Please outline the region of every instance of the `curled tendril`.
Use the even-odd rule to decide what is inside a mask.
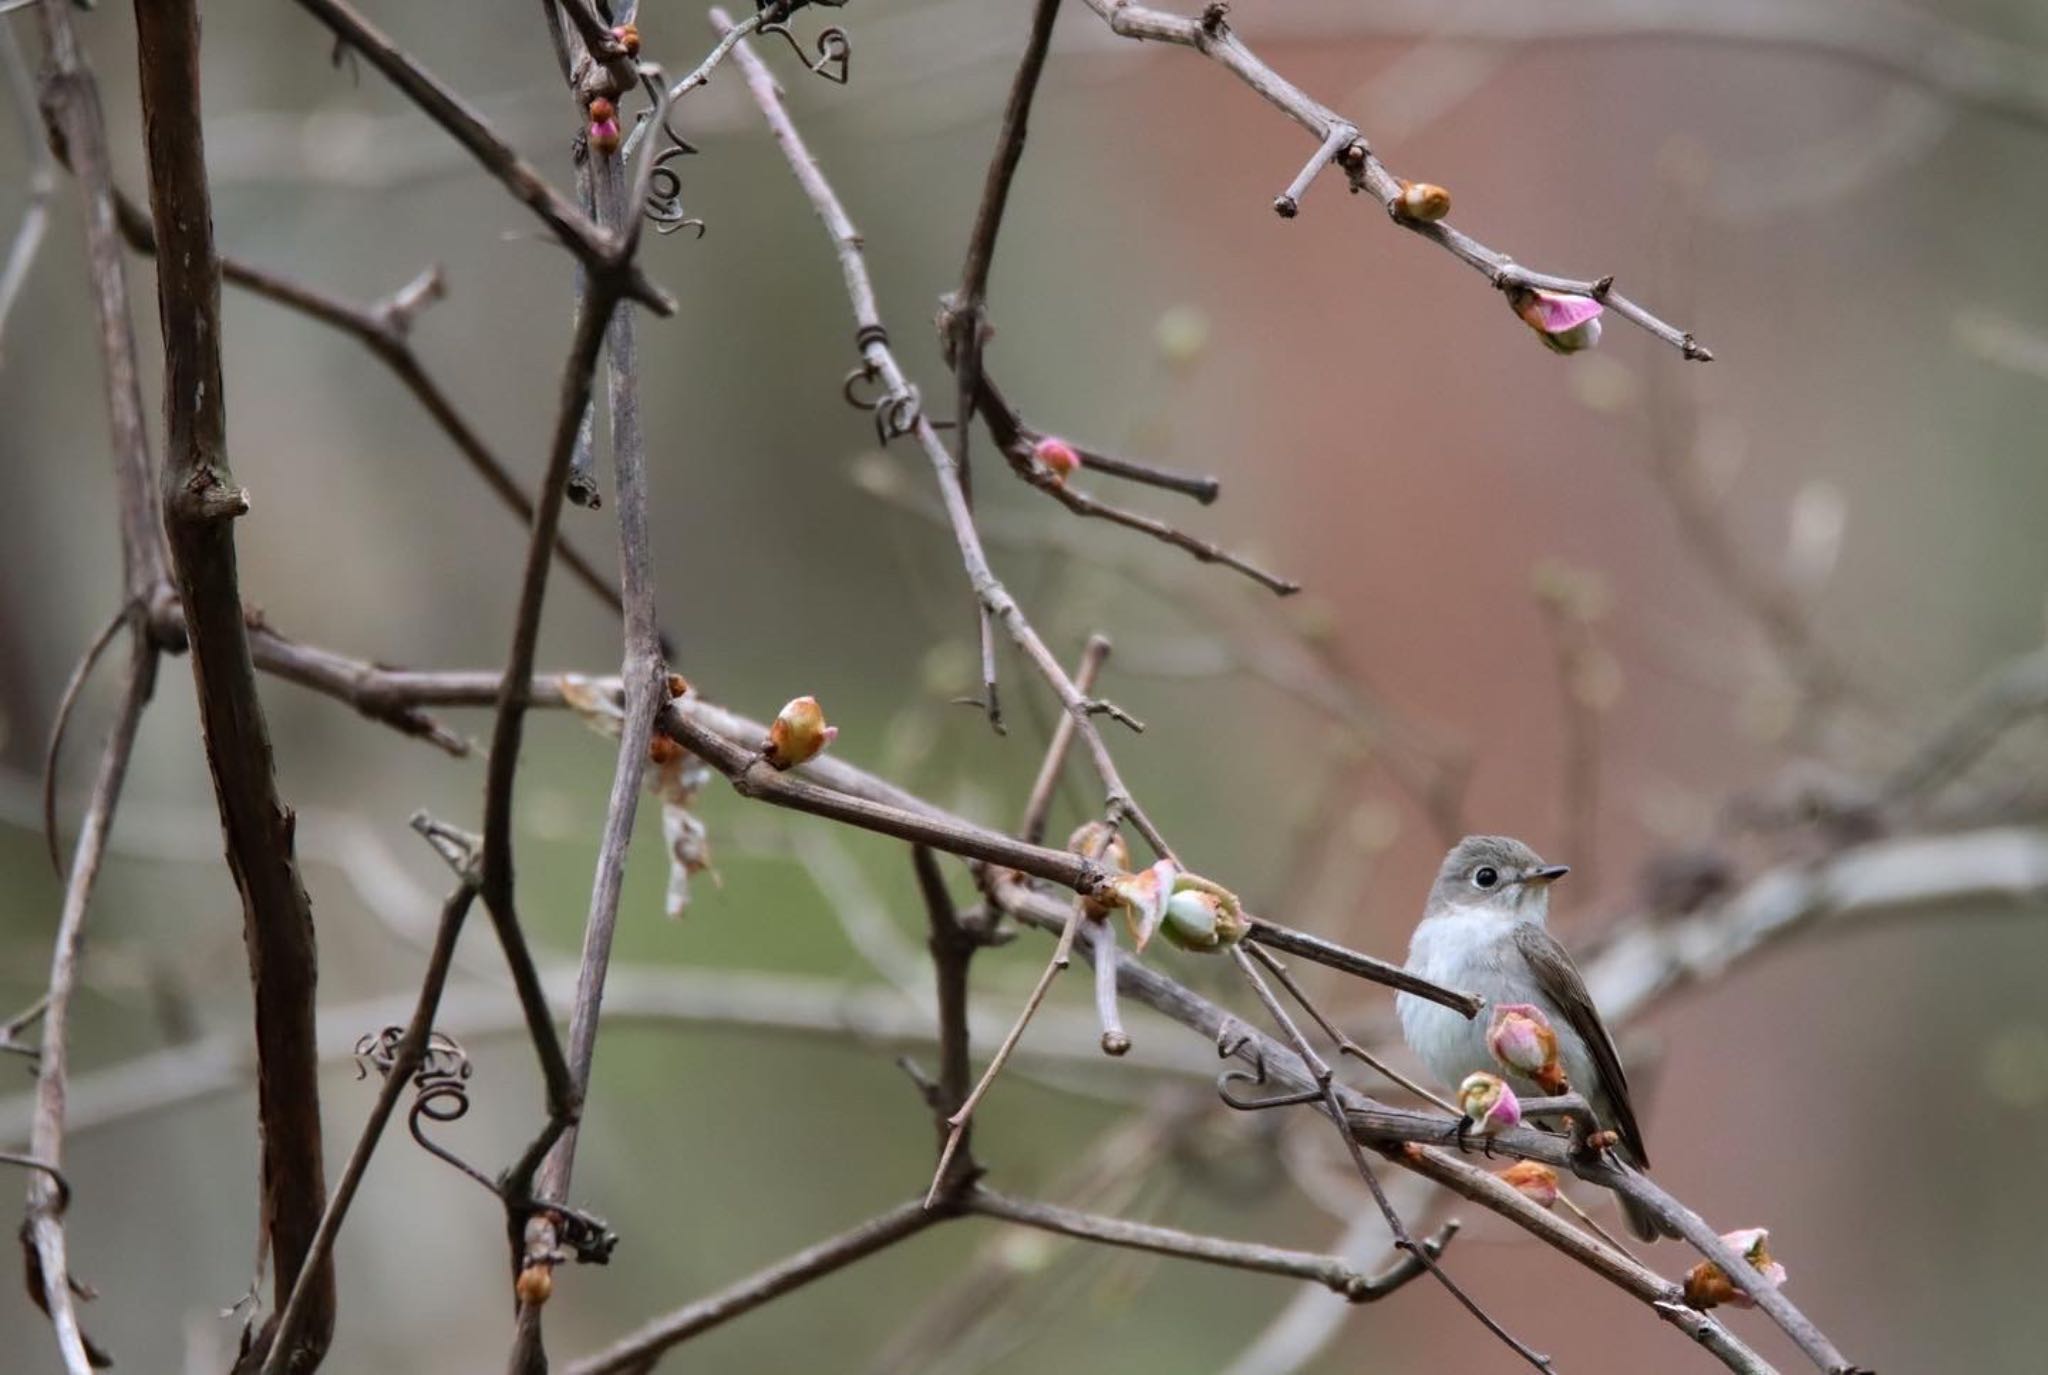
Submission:
[[[906,383],[901,390],[884,392],[869,399],[859,394],[862,387],[876,385],[882,381],[881,366],[875,358],[867,356],[871,347],[888,345],[888,335],[884,328],[876,324],[862,326],[856,335],[856,346],[863,356],[862,364],[849,371],[842,382],[842,396],[851,407],[873,413],[879,442],[884,445],[914,430],[921,416],[920,394],[914,385]]]
[[[495,1195],[501,1193],[492,1179],[426,1137],[421,1123],[425,1120],[441,1123],[453,1122],[465,1116],[470,1109],[468,1085],[473,1069],[466,1052],[453,1038],[437,1031],[431,1033],[411,1076],[416,1095],[407,1121],[412,1135],[423,1149],[462,1171]],[[387,1077],[396,1066],[397,1053],[406,1033],[403,1027],[391,1026],[358,1039],[354,1051],[359,1079],[366,1076],[370,1068]]]
[[[697,151],[686,144],[677,143],[657,155],[650,175],[644,213],[655,223],[657,234],[668,235],[685,228],[694,229],[700,240],[708,229],[704,220],[686,215],[681,198],[681,179],[679,173],[668,164],[676,158],[693,154]]]
[[[901,390],[883,393],[871,399],[862,398],[858,390],[861,386],[878,383],[881,379],[880,367],[870,360],[851,370],[843,381],[842,394],[850,406],[873,413],[879,443],[886,445],[894,439],[912,433],[921,415],[920,393],[914,385],[906,384]]]
[[[671,121],[673,107],[661,119],[660,131],[669,144],[653,160],[644,207],[645,216],[654,222],[657,234],[668,235],[685,228],[694,229],[699,240],[708,231],[704,220],[686,215],[681,198],[682,183],[679,172],[667,164],[678,158],[697,154],[699,150],[679,133]],[[657,109],[661,107],[664,94],[658,78],[651,75],[652,68],[642,67],[641,79]]]
[[[846,85],[850,79],[850,38],[843,28],[836,26],[830,27],[821,32],[816,43],[817,58],[812,59],[785,22],[763,22],[756,31],[761,34],[775,34],[785,39],[809,71],[837,84]]]

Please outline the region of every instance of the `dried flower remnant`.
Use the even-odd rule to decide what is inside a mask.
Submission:
[[[1496,1061],[1509,1073],[1534,1082],[1547,1094],[1561,1094],[1569,1089],[1568,1076],[1561,1062],[1558,1039],[1547,1016],[1535,1005],[1523,1003],[1498,1004],[1492,1015],[1487,1034],[1487,1044]]]
[[[1066,848],[1071,852],[1100,862],[1114,871],[1127,871],[1130,860],[1128,844],[1117,830],[1104,821],[1097,819],[1083,823],[1070,835]],[[1108,896],[1091,896],[1083,899],[1084,914],[1092,920],[1103,920],[1120,904],[1113,894]]]
[[[1512,309],[1538,336],[1545,346],[1560,354],[1573,354],[1595,347],[1601,336],[1601,317],[1605,307],[1590,297],[1517,286],[1509,291],[1508,299]]]
[[[1689,1271],[1684,1282],[1684,1297],[1689,1306],[1702,1310],[1722,1305],[1743,1308],[1754,1307],[1755,1300],[1735,1284],[1717,1264],[1703,1260]],[[1767,1248],[1769,1233],[1765,1228],[1750,1228],[1724,1234],[1721,1240],[1736,1251],[1758,1271],[1769,1286],[1775,1288],[1782,1286],[1788,1277],[1785,1267],[1773,1258]]]
[[[1556,1204],[1561,1196],[1558,1176],[1555,1170],[1538,1162],[1524,1160],[1496,1172],[1496,1177],[1540,1207],[1547,1209]]]
[[[1433,223],[1447,218],[1451,207],[1450,193],[1442,186],[1430,183],[1404,181],[1393,208],[1400,218],[1423,223]]]
[[[665,896],[665,913],[674,920],[684,915],[691,901],[691,878],[708,870],[715,886],[720,880],[711,863],[708,829],[693,809],[696,799],[713,774],[708,763],[659,734],[652,743],[646,786],[660,800],[663,835],[669,861],[669,878]]]
[[[1107,888],[1113,900],[1124,909],[1136,950],[1143,952],[1165,918],[1167,906],[1180,870],[1171,860],[1161,859],[1145,870],[1119,875],[1111,880]]]
[[[783,707],[771,725],[762,752],[764,760],[777,770],[785,770],[811,760],[830,745],[837,735],[837,728],[827,724],[819,704],[813,696],[803,696],[791,700]]]
[[[1522,1115],[1519,1100],[1509,1085],[1498,1076],[1484,1072],[1474,1072],[1461,1083],[1457,1101],[1465,1117],[1461,1125],[1461,1135],[1469,1133],[1487,1137],[1520,1124]]]

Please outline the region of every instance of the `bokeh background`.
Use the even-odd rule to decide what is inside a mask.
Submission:
[[[1285,604],[1124,532],[1076,523],[984,461],[979,493],[999,570],[1063,655],[1099,629],[1117,642],[1105,688],[1151,727],[1112,742],[1131,782],[1184,854],[1264,908],[1372,952],[1399,955],[1444,842],[1410,784],[1443,758],[1468,777],[1461,818],[1578,864],[1555,920],[1570,943],[1640,909],[1648,860],[1705,849],[1748,867],[1784,851],[1729,819],[1789,776],[1871,777],[2044,631],[2048,282],[2034,267],[2047,203],[2048,94],[1988,110],[1854,52],[1879,27],[1919,14],[2016,55],[2018,80],[2048,60],[2048,16],[2023,3],[1799,4],[1823,42],[1780,42],[1770,6],[1688,38],[1611,23],[1497,45],[1431,37],[1408,10],[1264,0],[1234,9],[1239,32],[1304,88],[1355,118],[1395,170],[1450,186],[1459,225],[1538,268],[1606,274],[1717,351],[1702,367],[1613,322],[1598,352],[1565,361],[1542,351],[1481,279],[1323,178],[1290,223],[1268,208],[1310,151],[1298,128],[1190,53],[1117,43],[1081,4],[1067,5],[993,277],[991,371],[1037,424],[1223,478],[1216,507],[1110,491],[1277,565],[1309,589]],[[838,752],[990,823],[1012,825],[1051,718],[1045,694],[1008,658],[1009,737],[949,700],[973,688],[973,614],[919,459],[838,400],[854,331],[826,241],[731,70],[687,104],[686,203],[711,232],[648,242],[644,260],[682,309],[641,329],[662,611],[682,669],[709,698],[758,715],[813,692],[842,728]],[[1721,1225],[1769,1224],[1801,1305],[1854,1357],[1884,1370],[2030,1369],[2048,1137],[2048,1032],[2039,911],[1951,911],[1773,951],[1633,1025],[1659,1177]],[[665,920],[657,818],[644,809],[616,957],[637,990],[601,1039],[574,1195],[625,1235],[611,1268],[564,1273],[548,1315],[551,1350],[564,1359],[922,1188],[931,1127],[886,1044],[705,1021],[705,990],[764,974],[763,1000],[922,997],[921,919],[900,845],[745,805],[717,784],[705,795],[717,869],[681,922]],[[184,667],[170,662],[147,718],[75,1010],[73,1263],[104,1295],[84,1316],[128,1370],[225,1369],[257,1234],[253,1093],[246,1068],[199,1092],[191,1064],[246,1045],[248,984]],[[569,263],[446,138],[293,7],[225,0],[206,9],[206,129],[222,249],[367,303],[438,260],[452,289],[415,330],[421,357],[522,474],[540,467],[569,323]],[[225,320],[231,456],[255,508],[238,526],[245,594],[288,634],[386,663],[495,668],[510,623],[523,535],[381,365],[351,339],[232,291]],[[941,1229],[699,1340],[675,1368],[1122,1372],[1227,1369],[1298,1292],[1280,1280],[1088,1252],[974,1221]],[[0,796],[0,1002],[23,1006],[43,988],[59,896],[33,815],[37,760],[67,670],[119,596],[114,506],[74,187],[59,182],[52,227],[0,358]],[[1073,978],[1033,1039],[1066,1055],[1023,1062],[985,1106],[977,1142],[1000,1187],[1313,1250],[1336,1246],[1367,1201],[1319,1134],[1222,1119],[1185,1032],[1134,1011],[1133,1033],[1167,1068],[1090,1064],[1084,980]],[[799,122],[862,230],[895,340],[938,410],[949,393],[926,323],[953,282],[1028,6],[862,1],[827,16],[852,31],[852,85],[817,82],[769,47]],[[337,1046],[400,1017],[443,875],[404,825],[415,808],[475,825],[483,774],[294,687],[264,683],[321,936],[323,1025]],[[487,1371],[502,1364],[509,1300],[496,1204],[393,1131],[342,1238],[335,1371]],[[1646,1311],[1469,1207],[1453,1268],[1505,1321],[1570,1371],[1708,1368]],[[573,117],[531,7],[451,0],[370,10],[566,186]],[[551,968],[574,962],[612,749],[566,715],[530,728],[518,820],[523,913]],[[493,1169],[538,1125],[539,1091],[486,938],[473,926],[457,1003],[474,1020],[475,1110],[442,1137]],[[1507,1369],[1513,1360],[1427,1284],[1347,1315],[1311,1371]],[[1795,679],[1678,518],[1670,473],[1706,492],[1714,529],[1752,575],[1791,590],[1869,713],[1802,713]],[[121,185],[143,191],[131,15],[112,4],[77,18],[104,89]],[[543,632],[544,664],[604,673],[617,663],[615,619],[558,577]],[[1370,731],[1342,725],[1269,680],[1305,652],[1377,703]],[[1001,1025],[1045,953],[1034,937],[976,961],[979,1008]],[[55,1369],[46,1327],[16,1286],[0,1286],[0,1347],[9,1370]],[[648,53],[679,72],[710,45],[698,8],[647,6]],[[323,1086],[332,1170],[372,1097],[341,1054]],[[111,690],[88,692],[61,776],[73,821]],[[24,206],[34,143],[11,123],[0,136],[0,213]],[[131,259],[137,324],[155,401],[153,276]],[[1315,985],[1365,1029],[1390,1010],[1376,989]],[[2041,738],[2021,732],[1990,763],[2006,777],[2039,770]],[[30,1074],[12,1066],[0,1125],[25,1140]],[[572,538],[609,563],[608,513],[569,511]],[[1587,618],[1561,634],[1540,593],[1562,581]],[[1760,1320],[1734,1315],[1741,1332],[1793,1370],[1800,1359]],[[1175,974],[1223,993],[1223,971],[1168,951]],[[1092,805],[1077,770],[1056,824]]]

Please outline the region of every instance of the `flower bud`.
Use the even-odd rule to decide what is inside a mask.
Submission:
[[[763,758],[775,769],[789,769],[812,759],[830,745],[837,735],[837,728],[827,725],[821,709],[815,698],[803,695],[788,702],[774,720],[763,748]]]
[[[1481,1136],[1490,1136],[1502,1130],[1518,1126],[1521,1120],[1521,1110],[1518,1098],[1506,1082],[1498,1076],[1481,1071],[1468,1075],[1461,1085],[1458,1094],[1458,1103],[1469,1124],[1469,1130]]]
[[[1432,223],[1446,218],[1451,208],[1450,194],[1444,187],[1430,183],[1404,181],[1394,206],[1396,213],[1403,218],[1419,222]]]
[[[1554,1170],[1538,1162],[1524,1160],[1496,1172],[1496,1177],[1540,1207],[1547,1209],[1553,1206],[1560,1197],[1559,1178]]]
[[[613,27],[611,31],[624,49],[628,57],[637,57],[642,46],[636,23],[627,23]]]
[[[679,761],[685,753],[684,747],[666,735],[656,734],[649,741],[649,759],[652,764],[663,767],[671,765]]]
[[[536,1307],[546,1303],[552,1292],[552,1267],[544,1264],[533,1264],[522,1269],[516,1279],[515,1293],[519,1303],[532,1307]]]
[[[588,104],[589,126],[587,133],[588,145],[593,152],[608,156],[617,152],[622,138],[613,103],[605,97],[595,97]]]
[[[1509,304],[1518,316],[1535,331],[1545,346],[1560,354],[1571,354],[1589,349],[1598,343],[1601,333],[1600,317],[1605,307],[1591,297],[1516,286],[1508,292]]]
[[[1250,925],[1234,895],[1194,875],[1181,875],[1167,901],[1162,932],[1171,943],[1185,950],[1208,953],[1236,944],[1247,933]]]
[[[1710,1261],[1702,1261],[1688,1272],[1684,1285],[1685,1300],[1691,1307],[1703,1310],[1724,1304],[1743,1308],[1754,1307],[1754,1299],[1736,1285],[1719,1266]],[[1788,1276],[1784,1266],[1772,1258],[1767,1248],[1768,1229],[1750,1228],[1724,1234],[1720,1239],[1737,1252],[1760,1273],[1771,1288],[1782,1287]]]
[[[691,686],[686,678],[679,673],[670,671],[665,677],[665,686],[667,694],[671,699],[685,697],[691,690]]]
[[[1037,441],[1032,450],[1032,457],[1037,464],[1049,471],[1056,480],[1064,482],[1070,474],[1081,466],[1081,460],[1074,448],[1065,441],[1053,436],[1044,436]]]
[[[1487,1033],[1487,1044],[1495,1059],[1508,1073],[1534,1082],[1547,1094],[1554,1095],[1568,1090],[1568,1077],[1560,1059],[1558,1039],[1546,1015],[1536,1006],[1524,1003],[1496,1005]]]

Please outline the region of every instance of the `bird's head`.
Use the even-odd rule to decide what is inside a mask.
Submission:
[[[1428,910],[1430,914],[1455,909],[1477,909],[1506,921],[1543,921],[1547,914],[1549,885],[1569,872],[1567,866],[1547,864],[1532,848],[1514,838],[1499,836],[1469,836],[1458,843],[1445,858],[1432,891]]]

